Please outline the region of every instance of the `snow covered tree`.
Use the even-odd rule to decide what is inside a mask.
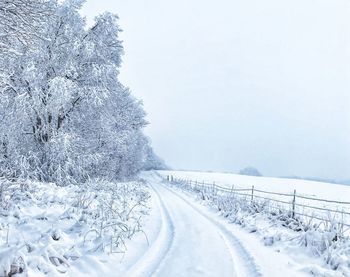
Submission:
[[[151,147],[149,142],[148,144],[146,144],[145,159],[143,170],[164,170],[169,169],[169,168],[163,160],[155,154],[153,148]]]
[[[11,69],[3,80],[2,91],[0,102],[0,173],[15,177],[34,178],[45,181],[53,181],[61,183],[72,182],[82,182],[90,177],[117,178],[125,178],[144,168],[145,158],[148,147],[148,142],[141,130],[146,125],[144,108],[118,80],[119,70],[124,51],[119,38],[120,30],[117,23],[117,17],[109,13],[105,13],[97,17],[92,28],[86,28],[85,21],[78,12],[84,2],[83,0],[69,0],[59,4],[55,3],[50,6],[54,16],[47,16],[41,20],[41,33],[45,39],[37,38],[34,47],[25,46],[20,56],[13,60]]]
[[[32,40],[34,38],[38,37],[40,33],[40,24],[51,12],[52,6],[54,2],[46,0],[4,0],[0,2],[0,53],[5,54],[18,52],[13,47],[14,40],[28,46]]]
[[[17,62],[16,59],[22,55],[28,47],[35,48],[38,38],[45,39],[42,33],[43,24],[51,13],[56,4],[53,0],[7,0],[3,1],[0,1],[0,61],[1,65],[0,72],[0,93],[8,81],[9,76],[13,73],[14,68],[13,64]]]
[[[250,166],[240,170],[239,173],[241,175],[256,176],[262,176],[262,174],[255,168]]]

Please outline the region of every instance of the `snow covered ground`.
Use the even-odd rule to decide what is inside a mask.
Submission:
[[[115,183],[96,181],[85,185],[60,187],[49,183],[25,182],[10,182],[0,179],[0,276],[8,276],[23,273],[19,276],[61,276],[65,273],[69,276],[100,276],[102,272],[116,271],[116,261],[120,262],[127,248],[127,244],[135,235],[145,244],[147,240],[142,232],[143,219],[149,210],[148,205],[149,195],[144,184],[139,182]],[[116,276],[112,273],[106,276]]]
[[[176,171],[158,171],[163,176],[171,175],[175,178],[197,181],[200,186],[203,182],[208,185],[215,184],[230,189],[248,189],[244,193],[250,194],[250,191],[254,185],[254,196],[264,200],[268,198],[276,201],[274,205],[289,211],[293,209],[292,204],[294,196],[294,189],[296,194],[294,209],[295,213],[307,220],[311,220],[325,223],[335,221],[342,223],[348,228],[344,231],[349,233],[350,227],[350,186],[341,185],[311,181],[306,180],[248,176],[235,174],[203,172]]]
[[[250,188],[253,186],[258,189],[267,190],[274,192],[285,193],[293,193],[294,189],[300,194],[319,197],[320,198],[330,199],[350,202],[350,186],[326,183],[297,179],[291,179],[268,177],[258,177],[227,173],[204,172],[188,171],[159,171],[163,176],[170,175],[180,178],[188,179],[201,182],[203,181],[211,183],[215,182],[217,184],[231,188],[233,184],[237,188]]]
[[[165,276],[169,277],[182,276],[206,276],[210,277],[223,276],[251,277],[262,276],[274,277],[281,276],[281,271],[285,277],[308,276],[300,265],[292,260],[289,256],[274,249],[265,247],[257,237],[228,222],[217,213],[195,201],[193,197],[175,188],[171,188],[168,183],[162,180],[159,175],[148,171],[141,176],[150,184],[153,191],[152,195],[159,205],[154,207],[162,216],[160,232],[154,248],[145,253],[145,259],[141,260],[127,276]]]
[[[0,226],[0,277],[6,272],[17,272],[19,276],[81,276],[182,277],[202,276],[207,277],[227,276],[244,277],[279,277],[283,273],[283,277],[330,276],[350,276],[350,244],[343,241],[332,241],[329,233],[323,233],[313,229],[298,232],[286,227],[279,216],[274,217],[261,210],[255,210],[239,201],[233,203],[232,199],[216,198],[209,195],[203,199],[201,193],[185,189],[179,184],[165,181],[162,175],[176,174],[180,176],[181,172],[142,172],[139,181],[124,183],[93,182],[83,187],[72,186],[60,187],[53,184],[35,183],[2,183]],[[333,248],[327,248],[327,240],[331,242]]]
[[[264,205],[251,204],[247,199],[237,198],[233,195],[218,194],[214,191],[202,192],[200,185],[197,190],[186,182],[166,182],[174,189],[179,190],[193,200],[205,205],[207,209],[224,217],[225,224],[239,239],[261,269],[263,276],[282,276],[274,271],[278,267],[285,276],[291,266],[299,271],[290,276],[303,276],[307,274],[313,276],[350,276],[350,244],[349,237],[339,237],[340,231],[337,224],[331,224],[327,228],[320,228],[320,224],[315,224],[311,221],[307,222],[291,219],[289,214],[281,213],[273,213]],[[164,177],[169,174],[183,179],[202,180],[209,182],[220,180],[225,184],[229,181],[237,185],[237,181],[242,181],[241,185],[249,186],[253,184],[259,184],[259,189],[273,190],[278,181],[283,188],[284,179],[252,177],[217,173],[185,172],[161,171],[160,175]],[[303,188],[301,180],[297,180],[300,190],[305,193],[312,193],[312,187],[307,187],[309,183],[315,189],[318,183],[306,181]],[[349,190],[348,186],[335,186],[342,195],[337,199],[343,199]],[[332,191],[333,184],[321,184],[322,191],[320,195],[326,195],[325,191]],[[291,190],[294,182],[290,181],[280,192],[287,192]],[[273,251],[274,255],[265,255],[267,250],[261,249],[262,244],[266,248]]]

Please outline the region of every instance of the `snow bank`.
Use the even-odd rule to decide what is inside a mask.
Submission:
[[[72,186],[60,187],[49,183],[27,182],[11,182],[0,179],[0,276],[11,276],[15,274],[26,276],[58,276],[73,269],[77,272],[86,270],[86,268],[75,268],[82,266],[78,261],[83,257],[89,260],[90,266],[97,265],[97,261],[106,254],[117,253],[123,254],[126,250],[125,242],[135,234],[142,231],[143,215],[149,212],[147,206],[149,195],[141,182],[113,183],[95,180],[83,186]]]

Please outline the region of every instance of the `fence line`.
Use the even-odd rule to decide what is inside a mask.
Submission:
[[[341,215],[341,221],[336,221],[343,226],[350,227],[350,211],[345,211],[343,206],[338,210],[339,207],[328,208],[324,207],[325,203],[345,205],[350,209],[350,202],[332,200],[306,196],[298,194],[295,189],[293,193],[281,193],[255,189],[253,185],[251,188],[234,188],[234,185],[230,188],[217,185],[213,182],[212,184],[204,182],[200,182],[191,180],[181,179],[174,178],[172,175],[168,175],[167,180],[171,182],[178,182],[185,183],[192,187],[206,191],[219,192],[227,194],[232,194],[249,198],[252,203],[256,199],[261,199],[290,206],[288,211],[284,206],[284,210],[291,213],[293,218],[297,215],[326,222],[334,222],[335,217]],[[308,200],[323,204],[323,207],[310,205],[304,203],[300,203],[298,199]],[[268,195],[290,197],[290,201],[271,198]],[[297,211],[298,206],[300,208],[314,210],[311,214],[303,212]],[[328,212],[327,217],[322,218],[320,214],[314,214],[315,210],[318,211]],[[257,193],[266,194],[267,196],[258,195]],[[344,220],[344,216],[348,216],[348,220]],[[330,218],[333,217],[333,220]]]

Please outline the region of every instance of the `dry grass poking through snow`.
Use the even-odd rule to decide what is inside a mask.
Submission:
[[[52,184],[33,182],[10,182],[0,178],[0,276],[46,276],[62,276],[61,273],[68,272],[73,263],[84,255],[97,255],[102,252],[113,253],[122,253],[126,251],[125,241],[131,238],[136,232],[142,232],[143,215],[148,213],[147,203],[150,196],[142,182],[113,183],[97,180],[81,186],[72,186],[60,187]]]

